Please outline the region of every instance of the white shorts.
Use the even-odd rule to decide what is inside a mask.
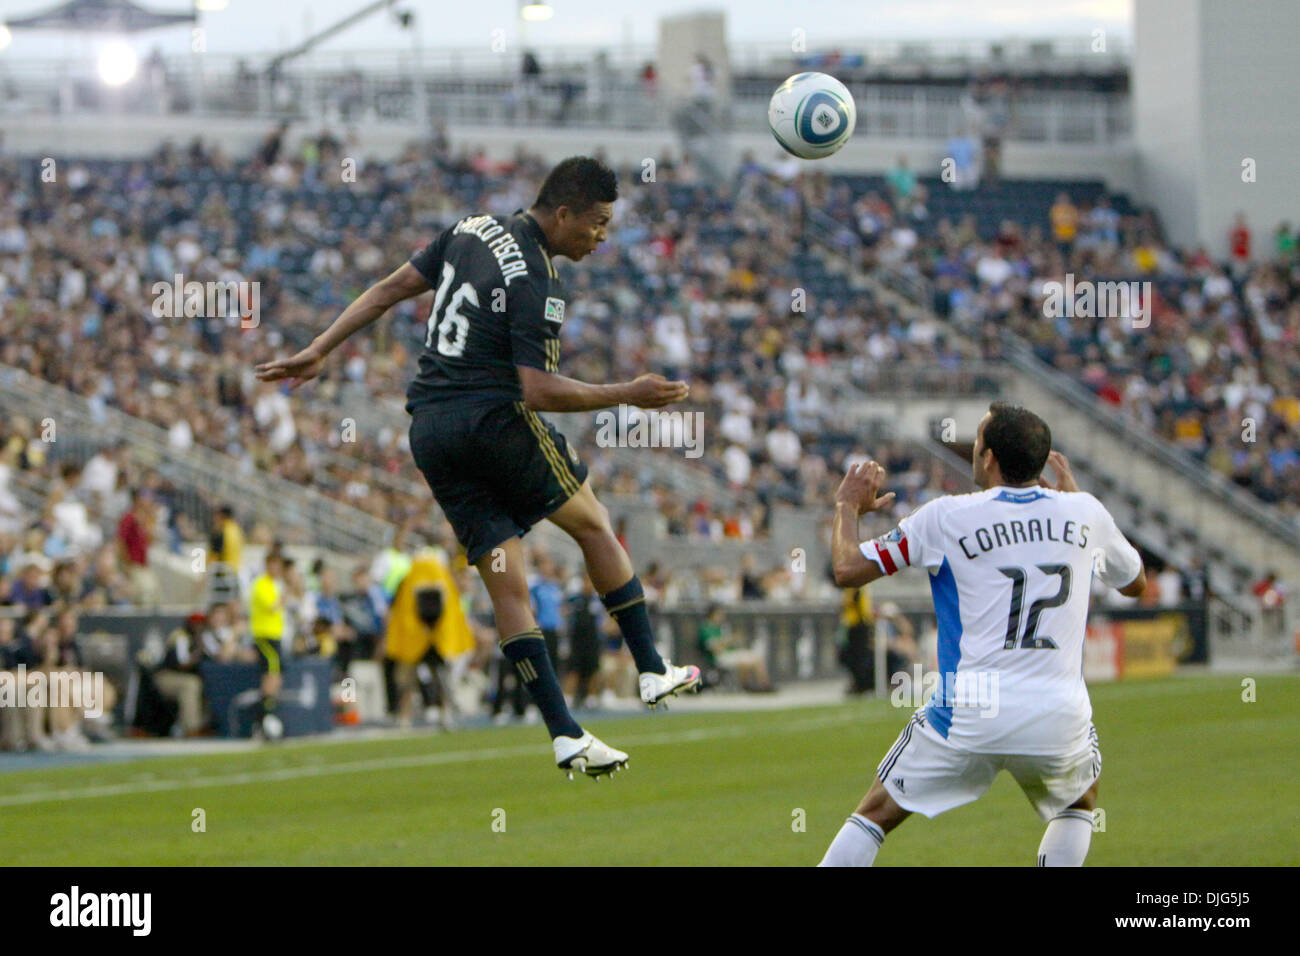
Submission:
[[[889,795],[904,809],[932,817],[982,797],[1002,769],[1010,772],[1042,819],[1049,820],[1078,800],[1101,775],[1101,758],[1095,727],[1090,725],[1088,740],[1077,752],[1058,755],[1020,755],[975,753],[956,748],[932,729],[922,708],[915,713],[876,771]]]

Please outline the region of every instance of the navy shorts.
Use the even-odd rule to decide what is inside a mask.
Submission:
[[[524,535],[531,527],[554,512],[580,489],[589,472],[560,432],[522,403],[477,403],[444,402],[422,406],[414,411],[409,434],[412,455],[472,564],[512,537]]]

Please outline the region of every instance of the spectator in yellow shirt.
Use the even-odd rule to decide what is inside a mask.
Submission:
[[[244,538],[242,530],[234,517],[233,510],[229,505],[221,505],[214,513],[213,525],[209,540],[209,558],[213,580],[214,599],[227,600],[239,596],[239,572],[241,567]]]
[[[1063,253],[1068,253],[1076,238],[1079,219],[1079,212],[1066,193],[1062,192],[1058,194],[1049,214],[1053,238]]]
[[[850,672],[851,682],[848,692],[851,696],[866,694],[874,690],[874,660],[872,653],[875,618],[869,590],[866,585],[856,588],[847,588],[842,590],[841,624],[844,636],[839,653],[840,663]]]

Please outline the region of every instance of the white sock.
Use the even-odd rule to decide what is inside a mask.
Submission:
[[[1093,826],[1093,813],[1079,809],[1067,809],[1055,817],[1049,822],[1038,850],[1038,867],[1081,867],[1088,852]]]
[[[859,814],[854,813],[847,820],[832,842],[819,866],[826,867],[872,866],[876,855],[886,836],[878,825]]]

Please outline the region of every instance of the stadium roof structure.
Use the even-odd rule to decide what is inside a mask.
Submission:
[[[5,25],[11,29],[37,29],[112,33],[137,32],[180,24],[197,22],[197,14],[192,8],[183,12],[160,12],[144,8],[128,0],[69,0],[69,2],[23,17],[18,17],[5,20]]]

